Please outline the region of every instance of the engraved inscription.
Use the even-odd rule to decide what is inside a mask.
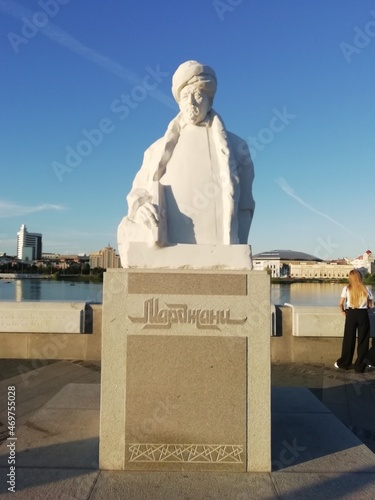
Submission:
[[[166,308],[159,308],[159,299],[152,298],[144,301],[143,316],[140,317],[128,316],[131,322],[144,324],[143,329],[170,329],[173,324],[191,324],[195,325],[197,329],[201,329],[220,330],[220,325],[242,325],[246,322],[247,318],[235,319],[231,318],[231,313],[230,309],[223,310],[201,309],[191,309],[185,304],[165,304]]]
[[[129,450],[131,455],[129,461],[132,462],[174,462],[197,463],[243,463],[243,445],[197,444],[143,444],[136,443],[129,445]]]

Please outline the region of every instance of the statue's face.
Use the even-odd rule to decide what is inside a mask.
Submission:
[[[205,93],[195,85],[191,84],[186,86],[181,90],[180,94],[179,107],[187,124],[197,124],[204,120],[210,108],[210,104],[209,99]]]

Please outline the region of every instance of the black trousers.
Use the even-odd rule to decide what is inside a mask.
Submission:
[[[355,350],[356,336],[358,330],[358,335],[357,358],[354,364],[354,369],[358,372],[363,372],[366,365],[366,357],[368,352],[369,344],[370,325],[367,309],[347,309],[346,316],[341,356],[337,361],[338,367],[345,369],[349,369],[351,366]]]

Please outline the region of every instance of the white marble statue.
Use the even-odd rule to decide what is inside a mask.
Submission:
[[[212,108],[213,100],[217,86],[216,74],[213,69],[196,61],[187,61],[179,66],[172,78],[172,93],[181,111],[170,123],[164,136],[146,150],[142,166],[135,178],[127,199],[129,211],[118,227],[118,246],[123,267],[210,267],[209,258],[202,263],[189,261],[189,255],[202,255],[207,251],[211,256],[219,248],[228,256],[228,249],[222,245],[244,245],[249,256],[247,241],[255,205],[252,194],[254,171],[248,147],[245,141],[227,131],[220,117]],[[159,258],[152,264],[152,248],[160,257],[162,249],[168,249],[168,259],[161,266]],[[225,262],[220,262],[220,256],[212,261],[213,266],[228,267]],[[146,257],[136,260],[142,248],[148,252]],[[173,255],[182,250],[183,256],[174,261]],[[143,243],[133,246],[133,258],[130,247],[134,243]],[[236,264],[230,264],[230,268],[236,268]]]

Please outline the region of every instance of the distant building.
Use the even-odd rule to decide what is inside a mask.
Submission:
[[[38,233],[29,233],[24,223],[17,234],[17,258],[21,260],[27,260],[31,261],[36,260],[40,260],[42,256],[42,234]]]
[[[301,252],[289,250],[273,250],[271,251],[267,251],[252,256],[254,270],[269,270],[272,277],[286,277],[291,276],[291,266],[302,263],[311,262],[317,263],[323,261],[317,257]]]
[[[363,273],[371,273],[375,272],[374,265],[374,256],[370,250],[367,250],[364,254],[359,256],[355,259],[351,261],[352,266],[357,269],[361,271]]]
[[[51,260],[58,260],[60,256],[60,254],[56,253],[42,253],[42,259]]]
[[[75,254],[59,254],[58,257],[59,261],[71,262],[80,263],[84,263],[89,261],[89,257],[85,254],[81,255]]]
[[[291,265],[291,277],[296,278],[308,278],[331,279],[340,279],[347,278],[350,272],[354,267],[350,264],[345,263],[327,262],[299,262]]]
[[[272,277],[310,278],[329,279],[335,278],[337,279],[346,278],[351,270],[353,269],[353,265],[348,263],[344,260],[325,262],[321,259],[312,255],[301,252],[286,250],[273,250],[271,251],[263,252],[252,257],[254,270],[269,270]]]
[[[120,257],[116,253],[115,249],[108,245],[108,246],[103,249],[89,255],[90,261],[90,268],[96,268],[96,267],[105,269],[112,268],[121,268]]]
[[[85,254],[81,255],[73,254],[59,254],[56,263],[55,267],[58,269],[68,269],[71,265],[75,264],[82,265],[89,262],[89,258],[90,257]]]
[[[0,254],[0,264],[5,264],[11,262],[15,258],[11,256],[6,256],[8,255],[4,252],[3,252],[1,253]]]

